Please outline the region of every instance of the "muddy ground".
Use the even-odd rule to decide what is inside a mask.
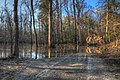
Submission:
[[[84,53],[77,53],[75,54],[71,54],[64,56],[56,58],[47,59],[22,59],[4,60],[0,60],[0,80],[120,80],[120,59],[106,58],[102,58],[96,57],[96,55],[95,54],[91,54],[87,55]]]

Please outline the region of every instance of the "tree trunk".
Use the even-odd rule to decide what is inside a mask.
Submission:
[[[74,16],[74,36],[75,40],[74,38],[75,48],[75,53],[77,50],[77,43],[78,45],[77,38],[77,31],[76,18],[76,12],[75,5],[75,1],[73,0],[73,4]]]
[[[62,21],[62,5],[61,4],[62,4],[61,0],[60,0],[60,29],[61,41],[62,44],[63,40],[63,36],[62,31],[63,33]]]
[[[12,24],[11,26],[12,21],[11,21],[10,16],[7,11],[8,17],[8,25],[10,34],[10,38],[11,50],[11,56],[13,52],[13,38],[12,31],[13,31],[12,28]]]
[[[60,40],[61,38],[60,42],[61,46],[60,47],[60,57],[62,52],[63,54],[63,44],[62,46],[63,42],[63,33],[62,20],[62,1],[60,0]]]
[[[13,39],[12,34],[12,24],[10,23],[12,23],[9,12],[8,13],[6,2],[8,1],[6,0],[5,1],[5,9],[7,16],[7,22],[8,30],[10,34],[10,42],[11,48],[10,51],[12,56],[13,52],[13,42],[12,37]],[[5,44],[5,46],[6,46],[6,45]]]
[[[31,0],[31,6],[32,14],[32,18],[33,22],[32,20],[34,29],[35,36],[36,42],[35,40],[36,44],[36,49],[38,46],[37,40],[38,41],[37,37],[37,33],[35,27],[35,22],[34,13],[33,4],[33,0]]]
[[[52,0],[49,0],[49,11],[48,15],[49,19],[48,24],[48,58],[50,58],[51,48],[51,43],[52,45],[51,40],[52,32],[51,34],[52,30]]]
[[[108,40],[107,36],[108,38],[108,32],[109,20],[108,22],[109,14],[109,0],[106,0],[106,43]]]
[[[60,15],[59,10],[60,12],[59,7],[59,0],[56,0],[56,4],[57,12],[57,53],[61,51],[59,51],[60,45],[59,47],[60,41],[60,28],[59,24],[60,20]]]
[[[18,4],[18,0],[14,0],[14,24],[15,36],[15,40],[14,53],[14,57],[18,58],[19,56],[19,34],[18,21],[18,9],[17,11]]]
[[[30,19],[30,31],[31,41],[30,39],[31,46],[32,48],[32,15],[30,11],[30,16],[31,14]]]

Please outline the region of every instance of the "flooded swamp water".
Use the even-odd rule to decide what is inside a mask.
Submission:
[[[47,52],[48,54],[47,45],[40,45],[36,50],[36,47],[34,43],[32,46],[29,44],[20,44],[19,47],[19,58],[27,58],[38,59],[47,58],[48,55]],[[55,48],[51,48],[51,57],[59,57],[70,53],[74,53],[75,52],[74,47],[74,45],[70,44],[67,44],[63,45],[57,46],[57,44]],[[0,44],[0,58],[6,58],[10,56],[11,56],[11,45],[7,44],[9,45],[5,44],[7,45],[3,44]],[[85,47],[78,46],[78,51],[76,52],[85,52]]]

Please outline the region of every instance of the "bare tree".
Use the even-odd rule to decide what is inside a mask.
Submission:
[[[18,6],[18,0],[14,0],[14,23],[15,37],[15,42],[14,51],[14,55],[17,59],[19,55],[19,34],[18,21],[18,8],[17,10]]]
[[[8,30],[10,34],[10,38],[11,50],[11,55],[13,52],[13,34],[12,36],[13,32],[12,25],[11,15],[7,8],[7,5],[5,8],[5,11],[7,15],[7,22]],[[6,0],[5,1],[6,3]],[[5,46],[6,46],[6,45],[5,44]]]
[[[33,0],[31,0],[31,6],[32,14],[32,18],[33,22],[32,20],[33,24],[34,30],[36,42],[36,48],[38,48],[38,43],[37,34],[35,26],[35,20],[34,13],[33,4]]]
[[[63,24],[62,19],[62,0],[60,0],[60,31],[61,43],[63,42],[63,36],[62,35],[63,29],[62,22]]]
[[[48,58],[50,58],[51,48],[51,43],[52,45],[51,40],[52,35],[51,37],[52,33],[51,35],[52,29],[52,0],[49,0],[49,9],[48,18],[49,16],[48,25]]]
[[[75,4],[75,0],[71,0],[73,1],[73,5],[74,17],[74,36],[75,40],[74,38],[75,47],[75,51],[77,51],[77,43],[78,45],[77,36],[77,31],[76,18],[76,11]]]
[[[107,41],[108,32],[109,20],[108,22],[109,14],[109,0],[106,0],[106,43]]]

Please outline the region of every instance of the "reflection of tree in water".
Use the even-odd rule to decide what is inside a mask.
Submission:
[[[87,54],[91,53],[91,51],[90,47],[88,47],[87,46],[86,51]]]
[[[100,47],[96,47],[98,48],[95,48],[94,53],[99,54],[103,53],[102,52],[101,48]]]
[[[102,49],[99,47],[87,47],[86,50],[87,55],[88,54],[93,53],[98,54],[102,54]]]

